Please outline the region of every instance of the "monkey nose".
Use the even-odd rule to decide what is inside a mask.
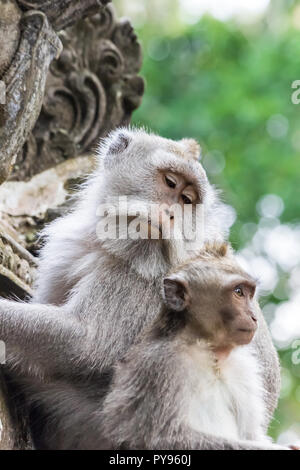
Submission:
[[[255,313],[251,310],[249,310],[246,312],[248,316],[252,319],[254,323],[257,323],[257,317]]]
[[[251,311],[250,310],[249,315],[250,317],[254,323],[257,323],[257,318],[256,314]]]
[[[174,215],[173,211],[168,210],[170,209],[165,209],[165,212],[168,217],[172,220],[174,219]]]

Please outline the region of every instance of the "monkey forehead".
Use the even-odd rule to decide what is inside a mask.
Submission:
[[[165,150],[174,154],[183,159],[190,160],[199,160],[201,149],[200,145],[195,139],[191,138],[184,138],[178,141],[162,137],[150,132],[151,133],[147,132],[144,128],[128,127],[130,128],[122,128],[117,130],[116,133],[122,133],[126,132],[130,134],[134,141],[138,144],[143,144],[147,147],[165,149]]]
[[[182,174],[192,183],[204,185],[208,183],[206,173],[200,162],[192,159],[187,159],[183,158],[176,153],[160,148],[156,148],[149,156],[149,162],[153,168],[157,168],[162,170],[169,171]]]
[[[240,266],[233,257],[225,255],[224,258],[210,256],[209,259],[202,256],[193,259],[180,266],[170,274],[185,281],[193,285],[205,285],[222,286],[236,283],[237,284],[247,281],[254,286],[256,285],[255,279],[243,269]]]
[[[130,145],[132,154],[136,154],[139,157],[144,157],[156,150],[164,151],[174,155],[182,160],[198,162],[200,155],[200,146],[196,140],[189,138],[184,138],[179,141],[176,141],[159,136],[153,133],[147,133],[144,128],[125,127],[118,128],[108,134],[108,136],[99,140],[98,152],[99,156],[108,153],[112,148],[114,153],[122,152],[127,150],[128,145]],[[127,144],[123,149],[123,145],[114,146],[114,144],[124,142],[122,141],[127,140]]]
[[[183,169],[189,169],[192,173],[199,174],[205,178],[205,172],[198,160],[200,155],[200,145],[193,139],[184,138],[180,141],[176,141],[159,136],[152,133],[148,133],[142,128],[140,129],[131,127],[127,128],[123,127],[113,131],[106,137],[100,140],[97,153],[99,157],[100,162],[111,152],[123,155],[124,153],[134,161],[142,166],[143,161],[147,162],[151,158],[154,164],[159,165],[162,158],[169,161],[169,164],[173,163],[178,165],[181,163],[191,163],[189,166],[183,165]],[[126,146],[121,145],[124,140],[128,140]],[[122,164],[122,157],[117,161]]]
[[[144,127],[127,126],[129,127],[120,127],[112,131],[104,138],[100,139],[100,146],[106,146],[117,140],[122,136],[129,138],[131,142],[139,146],[143,146],[146,148],[163,148],[174,153],[183,158],[190,159],[199,159],[201,149],[199,144],[194,138],[184,138],[178,141],[177,141],[160,136],[152,132],[148,132]]]

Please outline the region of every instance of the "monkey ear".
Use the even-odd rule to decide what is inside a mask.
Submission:
[[[123,129],[116,132],[114,132],[110,138],[110,142],[109,142],[105,157],[105,168],[112,168],[117,161],[116,157],[126,150],[129,145],[131,140],[131,136]]]
[[[108,150],[108,154],[115,154],[123,152],[128,146],[130,142],[130,136],[121,131],[112,141],[110,145]]]
[[[198,161],[200,157],[201,153],[201,148],[199,144],[196,140],[188,138],[183,138],[185,139],[181,139],[180,142],[184,149],[184,151],[188,153],[190,158],[194,159]]]
[[[168,277],[163,280],[163,295],[166,305],[171,309],[177,311],[182,311],[188,306],[189,302],[188,285],[186,281],[182,279],[175,277]]]

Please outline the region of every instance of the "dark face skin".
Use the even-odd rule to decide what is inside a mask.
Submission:
[[[166,170],[167,171],[159,171],[157,175],[156,189],[158,201],[157,202],[161,207],[159,211],[159,226],[161,231],[164,222],[170,223],[170,227],[173,227],[174,211],[172,210],[172,206],[179,205],[183,209],[185,205],[192,205],[194,208],[200,201],[200,197],[197,190],[192,182],[188,181],[184,175]]]
[[[196,189],[192,183],[188,181],[183,175],[179,174],[169,171],[160,171],[159,174],[158,181],[159,191],[162,196],[163,201],[167,203],[168,205],[179,204],[182,206],[185,204],[194,204],[198,202],[199,197]]]
[[[154,233],[156,237],[160,239],[162,238],[164,224],[172,229],[174,225],[174,210],[176,206],[180,206],[183,210],[185,205],[192,206],[194,209],[201,200],[199,193],[194,183],[188,180],[187,177],[179,173],[176,173],[169,170],[157,170],[156,185],[156,201],[158,211],[155,220],[148,220],[148,238],[150,238]],[[136,216],[128,216],[127,219],[129,223],[136,218]]]
[[[218,313],[224,326],[225,337],[225,341],[218,344],[218,336],[216,336],[216,352],[222,355],[222,353],[226,355],[236,346],[248,344],[252,341],[257,328],[257,317],[255,309],[254,296],[256,287],[254,282],[246,279],[237,284],[235,283],[229,286],[226,286],[223,291],[222,306],[219,310]]]

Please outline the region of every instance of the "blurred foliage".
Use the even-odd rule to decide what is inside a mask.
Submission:
[[[254,25],[245,26],[232,21],[224,23],[207,16],[203,17],[195,24],[187,24],[179,20],[177,4],[174,0],[163,20],[170,24],[163,27],[158,6],[157,13],[148,11],[147,21],[136,28],[144,49],[144,63],[142,73],[146,80],[147,86],[143,104],[135,114],[133,122],[137,125],[142,125],[166,137],[177,139],[188,136],[197,138],[202,146],[203,160],[212,181],[223,190],[225,201],[234,207],[237,213],[237,219],[232,229],[231,240],[236,250],[241,248],[253,237],[253,232],[241,228],[247,223],[258,223],[259,215],[256,209],[258,200],[265,194],[276,194],[282,198],[285,208],[280,222],[299,222],[300,180],[300,107],[291,103],[292,82],[300,77],[300,30],[293,25],[293,15],[298,2],[274,2],[264,17]],[[284,371],[284,391],[276,417],[271,427],[271,434],[276,437],[294,423],[300,422],[300,369],[291,362],[291,348],[280,352]],[[272,298],[272,302],[278,302],[277,298]],[[147,2],[148,10],[152,2]]]

